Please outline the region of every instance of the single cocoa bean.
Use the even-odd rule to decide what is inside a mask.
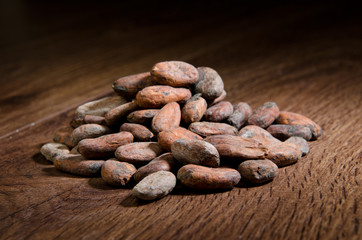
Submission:
[[[276,144],[281,143],[281,141],[273,137],[269,132],[262,128],[258,126],[254,125],[248,125],[243,128],[238,132],[238,136],[240,136],[244,138],[248,138],[253,139],[261,143],[266,146],[267,146],[271,144]]]
[[[297,145],[300,149],[302,153],[302,157],[303,156],[309,153],[309,147],[308,143],[304,138],[298,137],[291,137],[289,138],[288,138],[285,142]]]
[[[163,84],[175,87],[188,86],[191,84],[195,83],[198,78],[199,78],[199,74],[196,68],[190,64],[180,61],[167,61],[163,62],[159,62],[152,67],[151,74],[154,78],[159,84]]]
[[[145,124],[146,124],[150,123],[152,119],[159,111],[159,109],[144,109],[146,110],[141,110],[135,111],[131,113],[127,116],[127,120],[132,123]]]
[[[81,140],[78,145],[78,150],[85,158],[90,159],[105,159],[109,158],[114,157],[114,153],[116,149],[120,146],[134,142],[133,141],[133,136],[130,132],[125,131],[117,133],[105,135],[97,138],[93,138],[85,139]]]
[[[179,139],[174,142],[171,147],[171,151],[175,159],[179,162],[183,164],[194,164],[207,166],[212,167],[218,167],[220,164],[220,157],[218,152],[216,148],[211,144],[207,142],[201,140]]]
[[[67,154],[69,154],[69,150],[67,146],[63,144],[59,143],[45,143],[40,149],[41,154],[49,161],[53,162],[53,159],[57,156]]]
[[[193,132],[203,137],[205,137],[213,135],[236,135],[238,131],[235,127],[229,125],[224,123],[204,122],[195,122],[190,124],[188,129]]]
[[[241,176],[241,180],[244,181],[260,184],[271,180],[277,176],[278,172],[278,166],[274,163],[272,161],[265,159],[267,160],[248,160],[243,162],[239,165],[238,170]]]
[[[209,100],[213,100],[217,98],[222,94],[224,89],[224,85],[223,81],[220,76],[214,69],[207,67],[199,67],[197,68],[199,75],[199,77],[195,84],[195,92],[197,93],[201,93],[204,98]]]
[[[107,134],[111,133],[111,131],[108,127],[96,124],[85,124],[73,130],[71,137],[71,141],[73,146],[77,145],[81,140],[88,138],[94,138]]]
[[[316,123],[310,119],[300,114],[291,112],[283,111],[281,111],[278,118],[276,119],[276,123],[281,124],[296,125],[300,125],[309,127],[311,129],[313,136],[314,139],[317,139],[322,133],[322,128]]]
[[[203,138],[198,135],[186,129],[181,127],[178,127],[167,131],[163,131],[158,134],[158,142],[165,151],[171,151],[171,146],[173,142],[179,139],[191,139],[200,140]]]
[[[73,145],[71,141],[71,135],[74,129],[71,127],[67,126],[65,127],[61,127],[57,129],[54,133],[53,137],[53,141],[59,143],[65,144],[66,146],[70,147]]]
[[[206,141],[210,143],[218,150],[220,157],[231,159],[260,159],[265,157],[267,152],[267,148],[259,142],[252,139],[237,136],[223,135],[213,135],[215,136],[210,136],[204,139]]]
[[[155,81],[151,75],[150,72],[143,72],[145,73],[141,73],[127,76],[123,77],[120,78],[115,81],[112,86],[113,90],[119,95],[123,97],[128,98],[130,99],[135,97],[138,92],[139,91],[146,87],[153,85],[155,85]]]
[[[228,118],[233,112],[233,107],[231,103],[227,101],[222,101],[208,108],[205,113],[205,120],[208,121],[215,122],[219,122]]]
[[[302,153],[300,149],[297,145],[290,143],[282,142],[278,144],[276,144],[268,145],[268,153],[266,157],[268,159],[272,161],[279,167],[281,167],[292,164],[296,162],[301,159]]]
[[[143,164],[148,162],[160,155],[162,154],[162,150],[159,144],[155,142],[135,142],[137,143],[132,143],[118,147],[115,153],[116,158],[121,161],[127,162],[135,164]]]
[[[136,110],[138,107],[137,103],[134,101],[130,102],[129,102],[116,107],[107,112],[105,116],[105,120],[107,124],[107,125],[111,126],[115,125],[119,125],[126,116],[130,113]]]
[[[240,176],[239,172],[234,169],[228,168],[211,168],[192,164],[188,164],[180,168],[176,177],[180,180],[181,184],[187,187],[195,189],[224,189],[233,188],[240,180]]]
[[[266,130],[270,133],[275,137],[283,141],[293,136],[300,137],[305,138],[303,139],[310,140],[312,137],[312,133],[309,127],[304,126],[300,125],[290,125],[280,124],[276,124],[274,125],[270,125]]]
[[[132,164],[124,162],[120,162],[113,158],[104,162],[101,169],[101,175],[103,180],[108,184],[114,186],[124,186],[128,185],[128,184],[132,178],[133,175],[137,170]]]
[[[116,96],[112,97],[105,97],[98,100],[92,101],[84,104],[78,107],[75,112],[75,116],[78,117],[83,117],[83,119],[85,115],[91,115],[104,116],[109,110],[114,108],[122,104],[127,102],[125,99],[119,96]]]
[[[121,125],[120,130],[121,131],[127,131],[131,133],[133,133],[132,134],[136,140],[141,141],[150,141],[154,136],[154,134],[146,127],[142,125],[133,123],[125,123]]]
[[[233,109],[234,109],[233,113],[231,114],[227,120],[228,123],[233,126],[239,129],[245,124],[249,117],[252,113],[252,109],[249,104],[248,104],[244,102],[240,102],[237,104],[233,105]]]
[[[249,117],[248,122],[251,125],[256,125],[260,127],[265,128],[272,124],[279,114],[279,109],[276,103],[274,102],[267,102],[262,105]]]
[[[183,88],[175,88],[168,86],[164,86],[159,85],[147,87],[140,91],[138,93],[136,97],[136,101],[139,106],[143,108],[159,108],[170,102],[185,102],[191,98],[191,93],[189,89]]]
[[[134,173],[133,177],[137,183],[147,176],[155,172],[162,171],[170,171],[174,168],[175,164],[175,160],[172,154],[173,153],[164,153],[151,161],[146,165],[139,168],[135,174]]]
[[[170,130],[179,126],[181,119],[181,112],[179,104],[175,102],[172,102],[167,104],[156,114],[152,120],[152,130],[157,133],[164,131]]]
[[[149,175],[140,181],[132,190],[132,194],[138,198],[144,200],[153,200],[161,198],[169,194],[173,190],[176,185],[176,179],[175,175],[170,172],[166,171],[159,171]]]
[[[208,103],[208,107],[210,107],[222,101],[226,98],[227,94],[228,93],[224,90],[221,95],[213,100],[209,100],[207,101]]]
[[[59,155],[54,158],[54,165],[56,169],[62,171],[73,174],[83,176],[96,176],[100,174],[101,168],[104,162],[104,160],[87,160],[80,154],[62,154],[64,155]]]
[[[197,122],[201,120],[207,108],[207,103],[205,99],[201,97],[201,94],[197,94],[187,101],[187,102],[182,109],[182,114],[181,112],[182,119],[185,123],[189,124],[193,122]]]

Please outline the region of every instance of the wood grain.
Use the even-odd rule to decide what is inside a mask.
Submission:
[[[239,11],[224,7],[216,19],[217,6],[208,8],[196,18],[189,13],[184,21],[172,17],[168,12],[153,16],[147,12],[147,6],[139,11],[131,5],[129,12],[121,14],[122,4],[75,6],[63,16],[67,4],[31,6],[24,1],[15,1],[10,14],[1,14],[3,18],[13,20],[2,32],[5,37],[0,40],[1,106],[0,131],[0,239],[280,239],[361,239],[361,148],[362,125],[361,114],[362,92],[362,43],[361,18],[355,6],[341,6],[337,4],[295,4],[260,7],[249,5]],[[38,153],[40,146],[51,140],[53,131],[60,126],[68,124],[76,106],[86,101],[111,93],[111,84],[117,77],[149,70],[155,62],[169,59],[185,60],[197,66],[209,66],[216,69],[223,78],[230,102],[247,101],[254,109],[266,101],[276,101],[281,109],[301,113],[315,120],[324,130],[322,137],[310,143],[310,153],[296,164],[280,169],[280,175],[271,183],[256,187],[239,187],[227,192],[192,192],[181,188],[161,200],[149,203],[139,201],[130,196],[130,189],[117,189],[109,186],[98,178],[82,178],[58,171]]]

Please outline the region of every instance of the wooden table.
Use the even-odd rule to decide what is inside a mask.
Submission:
[[[83,4],[45,3],[33,6],[26,1],[6,1],[1,8],[0,69],[1,82],[0,103],[1,112],[0,123],[0,239],[361,239],[361,168],[362,38],[361,17],[357,5],[341,5],[336,3],[292,4],[278,4],[266,3],[263,8],[253,3],[242,7],[207,5],[197,1],[192,7],[171,3],[165,6],[154,6],[150,3],[113,3],[98,5],[94,2]],[[39,146],[51,140],[53,131],[58,127],[68,123],[77,105],[111,92],[111,84],[118,77],[149,70],[158,60],[183,60],[198,66],[209,66],[217,70],[223,78],[230,102],[247,101],[254,109],[266,101],[276,101],[281,109],[298,112],[312,118],[324,128],[322,138],[310,143],[310,153],[296,164],[280,169],[280,174],[273,182],[258,187],[236,188],[231,191],[205,193],[178,191],[160,200],[146,204],[131,197],[129,189],[118,189],[108,186],[99,178],[83,178],[59,172],[39,154]]]

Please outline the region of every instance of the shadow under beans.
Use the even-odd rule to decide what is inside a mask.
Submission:
[[[159,201],[163,199],[157,199],[150,201],[143,200],[139,199],[131,194],[129,194],[125,199],[124,198],[120,204],[121,205],[124,207],[129,207],[127,208],[133,207],[137,207],[146,205],[152,203],[156,201]]]
[[[92,188],[94,188],[102,190],[110,190],[121,189],[118,187],[111,186],[104,181],[101,177],[97,177],[95,178],[89,178],[88,183]],[[129,187],[127,188],[123,187],[123,189],[129,189]]]
[[[31,157],[33,161],[39,164],[44,165],[52,165],[52,163],[50,161],[46,160],[46,158],[39,152],[35,154]]]
[[[43,168],[42,171],[48,176],[57,177],[61,177],[78,178],[84,178],[81,176],[79,176],[63,172],[62,172],[58,170],[54,167],[50,167],[46,168]]]
[[[242,180],[234,187],[239,188],[249,188],[260,187],[269,183],[273,181],[271,180],[261,183],[252,183],[245,181]]]
[[[182,195],[186,196],[199,195],[206,195],[222,193],[230,191],[232,189],[191,189],[184,187],[181,185],[177,185],[170,194],[171,195]]]

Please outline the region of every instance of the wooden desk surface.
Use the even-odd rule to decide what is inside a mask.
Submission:
[[[167,7],[154,8],[130,6],[114,2],[108,5],[47,3],[32,5],[26,1],[3,1],[1,8],[0,69],[0,157],[0,239],[283,239],[361,239],[361,170],[362,40],[361,17],[357,5],[341,6],[334,3],[269,5],[263,8],[253,5],[246,5],[242,8],[210,6],[204,8],[202,3],[196,2],[197,10],[174,4]],[[312,118],[323,127],[324,133],[319,140],[310,143],[311,152],[296,164],[281,169],[280,174],[273,182],[259,187],[237,188],[227,192],[205,194],[180,190],[158,201],[145,204],[131,197],[128,189],[116,189],[108,186],[100,179],[81,178],[57,171],[39,153],[40,146],[50,140],[54,129],[69,122],[75,106],[110,92],[112,83],[117,77],[149,70],[154,63],[163,60],[183,60],[198,66],[209,66],[217,70],[224,79],[229,102],[246,101],[254,108],[267,101],[276,101],[281,109],[298,112]]]

